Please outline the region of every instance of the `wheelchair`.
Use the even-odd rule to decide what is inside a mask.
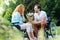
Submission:
[[[58,31],[57,33],[57,27],[55,23],[53,21],[52,23],[52,18],[48,17],[47,24],[47,25],[44,31],[45,31],[45,37],[48,38],[49,38],[50,35],[52,37],[57,36]]]

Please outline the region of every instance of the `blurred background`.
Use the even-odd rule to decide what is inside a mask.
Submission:
[[[42,10],[46,11],[48,17],[51,17],[53,22],[55,22],[56,26],[57,24],[58,30],[58,35],[60,35],[60,29],[59,31],[60,27],[60,0],[0,0],[0,40],[20,40],[20,37],[22,37],[21,40],[23,39],[22,35],[23,37],[22,33],[15,28],[14,29],[10,28],[12,27],[11,24],[11,19],[12,13],[17,5],[22,4],[26,5],[25,6],[25,16],[26,14],[26,13],[30,12],[34,12],[34,6],[35,4],[39,4],[40,5]],[[27,20],[26,19],[26,21],[27,21]],[[13,34],[14,34],[14,35],[13,36]],[[17,38],[17,36],[18,36],[18,37]]]

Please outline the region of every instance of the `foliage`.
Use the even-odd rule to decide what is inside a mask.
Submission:
[[[24,34],[16,28],[12,26],[11,26],[9,21],[1,17],[0,18],[0,40],[21,40],[19,39],[23,40],[23,36]],[[12,27],[13,27],[13,28],[12,29]]]
[[[5,0],[0,0],[0,7],[2,7],[5,10],[1,12],[3,15],[4,18],[0,17],[0,40],[22,40],[23,39],[23,33],[19,31],[18,29],[15,28],[16,28],[10,25],[11,24],[10,21],[11,21],[11,16],[12,16],[12,13],[18,4],[19,5],[19,4],[24,4],[26,9],[25,9],[25,15],[26,15],[26,13],[28,13],[28,12],[34,12],[34,6],[35,4],[39,4],[41,7],[42,10],[46,11],[48,16],[50,16],[52,18],[52,21],[54,21],[56,24],[60,25],[60,0],[6,0],[7,1],[9,2],[9,5],[7,5],[8,4],[7,2],[5,3]],[[60,31],[59,32],[60,28],[58,27],[58,33],[60,35]],[[53,40],[59,40],[60,37],[57,39],[55,38]],[[28,20],[26,19],[26,23]],[[11,27],[13,27],[12,29]],[[7,3],[7,4],[6,4]],[[0,15],[1,16],[1,15]],[[51,40],[51,39],[50,40]]]
[[[5,19],[10,20],[11,19],[12,9],[13,8],[8,8],[6,11],[6,13],[4,17]]]
[[[39,4],[41,7],[42,10],[46,11],[47,15],[50,16],[51,18],[53,18],[53,19],[55,18],[57,22],[57,24],[60,24],[60,17],[59,17],[60,16],[60,11],[59,10],[60,10],[60,0],[54,0],[52,1],[52,0],[19,0],[17,1],[17,0],[11,0],[9,1],[9,5],[5,5],[5,4],[3,4],[3,7],[5,7],[6,11],[4,12],[4,18],[8,19],[10,21],[11,20],[11,15],[13,11],[16,8],[17,5],[19,5],[19,4],[24,4],[26,9],[25,9],[25,15],[26,15],[26,13],[28,13],[28,12],[34,12],[34,6],[35,4]],[[7,10],[12,10],[12,11],[7,11]],[[1,0],[1,3],[2,3],[2,0]],[[9,13],[10,15],[8,15]],[[8,15],[8,16],[7,15]],[[8,18],[7,18],[8,17]],[[58,21],[57,20],[58,20]]]

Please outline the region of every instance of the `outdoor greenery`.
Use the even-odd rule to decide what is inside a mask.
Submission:
[[[26,14],[26,13],[30,12],[34,12],[34,6],[35,4],[39,4],[40,5],[42,10],[46,11],[46,12],[49,18],[50,16],[52,18],[54,22],[56,22],[57,25],[60,25],[60,16],[59,18],[60,14],[60,10],[59,12],[60,8],[60,0],[52,0],[54,1],[50,0],[1,0],[0,3],[0,9],[4,12],[0,12],[3,16],[4,18],[9,20],[10,22],[11,20],[11,15],[17,5],[22,4],[24,4],[26,9],[25,10],[25,16]]]
[[[33,12],[34,14],[34,6],[35,4],[39,4],[41,6],[41,10],[47,11],[46,12],[48,17],[51,17],[53,22],[55,22],[57,26],[58,30],[58,35],[60,36],[60,0],[0,0],[0,40],[23,40],[23,36],[24,34],[20,31],[14,27],[12,26],[11,25],[11,21],[12,13],[16,7],[16,6],[20,4],[24,4],[25,6],[25,13],[24,11],[25,14],[24,15],[28,14],[26,13]],[[59,40],[60,37],[56,37],[57,38],[49,39],[52,40]],[[27,23],[27,18],[26,21]],[[25,16],[25,17],[26,17],[27,16]]]
[[[10,25],[12,24],[7,20],[1,17],[0,18],[0,40],[23,40],[24,38],[23,39],[24,33],[20,31],[16,28]],[[57,37],[51,38],[48,40],[60,40],[60,26],[56,27],[58,28],[58,33]],[[40,38],[39,37],[39,39],[40,39]]]
[[[7,20],[1,17],[0,18],[0,40],[23,40],[23,37],[24,33],[23,35],[21,31],[20,31],[16,28],[10,25],[12,24]]]

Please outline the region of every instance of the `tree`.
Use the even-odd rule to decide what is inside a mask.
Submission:
[[[39,4],[41,7],[42,10],[46,11],[47,15],[50,16],[53,20],[57,20],[53,22],[56,22],[58,24],[60,23],[60,18],[59,17],[60,16],[60,11],[59,10],[60,10],[60,0],[19,0],[17,1],[17,0],[12,0],[10,1],[10,5],[9,6],[6,6],[6,9],[8,9],[11,8],[11,10],[12,10],[11,13],[12,14],[13,10],[16,8],[17,5],[19,5],[19,4],[24,4],[25,5],[25,15],[26,15],[26,13],[28,13],[28,12],[34,12],[34,6],[35,4]],[[7,10],[4,12],[4,17],[6,15],[6,12],[8,15]],[[11,19],[10,17],[12,17],[10,16],[10,17],[7,16],[10,21]],[[9,14],[10,14],[10,13]],[[10,19],[9,18],[10,18]]]

